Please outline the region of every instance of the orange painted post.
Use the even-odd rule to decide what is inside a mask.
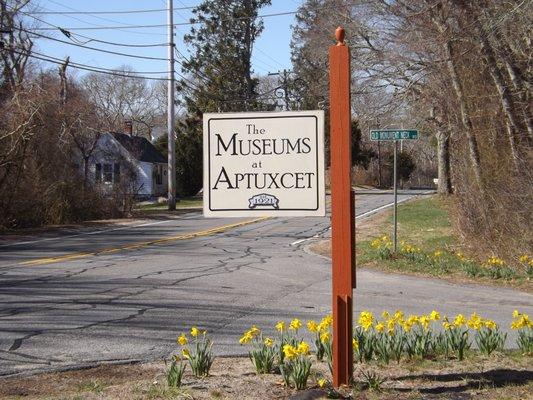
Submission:
[[[329,57],[330,65],[330,143],[331,165],[330,171],[331,179],[332,235],[332,273],[333,342],[333,385],[337,387],[349,383],[353,372],[353,363],[352,342],[353,330],[352,326],[353,312],[352,298],[355,281],[354,237],[355,229],[353,194],[351,190],[351,137],[350,133],[351,123],[350,90],[350,52],[344,42],[345,30],[339,27],[335,32],[338,45],[330,47]]]

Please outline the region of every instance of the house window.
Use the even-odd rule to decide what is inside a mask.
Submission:
[[[101,182],[102,178],[102,166],[100,163],[96,163],[98,164],[95,164],[95,182]]]
[[[103,182],[106,183],[111,183],[113,180],[113,165],[111,164],[103,164]]]
[[[155,176],[157,185],[162,185],[163,179],[162,181],[163,173],[163,166],[161,165],[156,165],[156,170],[155,168],[156,173]]]
[[[120,163],[114,163],[114,167],[113,171],[114,177],[114,183],[119,183],[120,181]]]

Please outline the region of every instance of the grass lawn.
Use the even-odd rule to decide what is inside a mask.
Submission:
[[[439,196],[431,196],[403,203],[398,206],[398,252],[394,254],[392,250],[392,209],[361,222],[357,226],[357,241],[356,246],[358,267],[370,267],[388,271],[443,278],[458,281],[492,283],[517,286],[526,291],[533,290],[533,256],[529,254],[527,260],[507,262],[490,253],[485,259],[477,259],[468,254],[473,245],[465,246],[454,232],[446,203]],[[314,245],[311,249],[328,257],[331,252],[329,243],[322,242]]]
[[[179,199],[176,203],[176,209],[200,208],[203,206],[203,202],[202,198],[198,197],[188,197]],[[153,204],[144,204],[139,206],[134,211],[140,212],[167,211],[168,209],[166,202],[161,204],[157,203]]]

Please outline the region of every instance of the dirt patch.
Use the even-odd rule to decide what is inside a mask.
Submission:
[[[256,375],[248,358],[221,358],[216,359],[209,377],[202,379],[194,378],[187,368],[182,389],[167,388],[165,381],[165,366],[163,362],[129,365],[105,365],[90,369],[57,373],[50,373],[22,378],[5,378],[0,381],[0,399],[99,399],[122,400],[145,399],[237,399],[241,400],[300,399],[326,399],[326,391],[319,389],[315,383],[318,376],[329,377],[326,363],[314,363],[308,390],[300,392],[283,387],[281,376],[276,374]],[[352,395],[357,399],[468,399],[481,398],[485,400],[508,399],[530,399],[533,388],[532,358],[495,354],[490,357],[473,356],[463,362],[451,361],[405,361],[400,364],[381,365],[375,364],[355,365],[355,387],[339,390],[344,395]],[[379,382],[373,390],[368,389],[373,376]]]

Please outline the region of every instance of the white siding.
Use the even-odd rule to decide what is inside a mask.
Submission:
[[[138,195],[152,195],[153,188],[152,181],[153,180],[152,169],[153,165],[149,162],[139,162],[138,184],[139,190]]]

